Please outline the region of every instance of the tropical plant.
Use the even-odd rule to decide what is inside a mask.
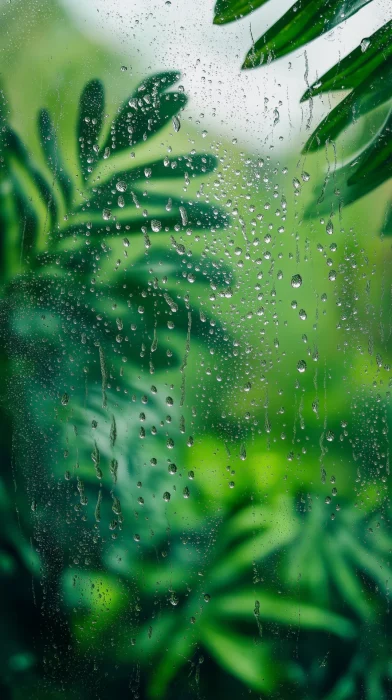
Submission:
[[[303,153],[310,153],[332,144],[345,129],[370,112],[375,112],[375,120],[370,130],[365,131],[354,157],[333,173],[328,172],[317,206],[312,202],[307,212],[309,216],[327,213],[332,209],[354,202],[389,180],[392,175],[391,100],[390,84],[392,79],[392,20],[387,22],[372,35],[363,39],[360,45],[311,84],[302,97],[300,101],[313,100],[316,96],[333,91],[346,91],[346,95],[318,125],[306,142]],[[251,69],[266,65],[304,46],[344,22],[373,0],[299,0],[254,43],[245,57],[242,68]],[[269,0],[217,0],[215,7],[214,23],[220,25],[240,19],[265,4]],[[385,218],[383,230],[388,233],[388,225]]]
[[[156,560],[154,552],[165,552],[164,533],[160,532],[151,550],[144,549],[145,564],[142,571],[134,568],[132,556],[124,552],[119,566],[108,565],[108,573],[85,571],[65,575],[64,588],[70,600],[84,609],[74,617],[74,632],[79,649],[93,656],[101,655],[109,668],[111,663],[138,663],[149,671],[144,677],[146,696],[155,698],[176,697],[183,675],[190,677],[197,688],[201,664],[206,658],[216,669],[207,671],[209,679],[218,673],[222,683],[226,673],[249,688],[275,698],[284,687],[288,695],[296,689],[304,697],[353,698],[365,686],[366,697],[372,700],[383,697],[385,685],[390,677],[390,651],[362,642],[368,629],[374,641],[383,598],[388,593],[387,556],[391,543],[380,512],[372,515],[355,511],[349,503],[342,503],[342,517],[333,521],[315,493],[304,497],[279,496],[271,506],[237,504],[218,518],[214,517],[211,503],[202,485],[192,491],[197,503],[189,513],[189,503],[179,512],[194,518],[198,511],[200,525],[184,529],[173,527],[170,555]],[[129,622],[134,638],[123,637],[124,615]],[[102,633],[116,640],[115,644],[102,650]],[[130,600],[139,622],[129,613]],[[127,591],[127,595],[119,597],[119,590]],[[277,654],[277,635],[280,640],[280,650]]]
[[[179,78],[178,72],[165,72],[145,79],[109,122],[105,113],[104,89],[100,80],[89,81],[80,96],[75,148],[60,149],[61,133],[45,108],[38,115],[38,134],[44,162],[43,167],[13,129],[6,97],[2,95],[1,166],[0,176],[2,269],[1,322],[2,392],[2,426],[11,425],[2,435],[3,463],[9,465],[3,474],[8,494],[21,477],[25,480],[18,501],[22,529],[39,553],[48,602],[59,599],[65,557],[100,569],[106,536],[97,533],[99,527],[116,538],[132,503],[135,486],[130,474],[146,459],[142,448],[146,434],[152,434],[160,450],[172,448],[185,431],[186,369],[191,333],[197,333],[197,343],[224,342],[219,321],[208,322],[208,313],[190,298],[190,285],[228,285],[230,270],[185,247],[186,238],[225,226],[227,219],[217,208],[184,195],[192,185],[193,178],[213,172],[218,162],[211,154],[199,153],[153,159],[145,154],[152,137],[168,125],[176,138],[186,98],[183,90],[169,91]],[[168,403],[154,384],[154,375],[163,371],[167,377],[173,371],[182,373],[177,404],[164,419]],[[26,557],[24,541],[10,525],[3,533],[5,543],[4,566],[8,568],[6,552],[18,551],[17,562],[37,574],[36,558]],[[144,494],[158,489],[168,470],[145,475]],[[154,513],[159,522],[164,516],[163,487]],[[44,604],[46,625],[52,612]],[[31,651],[29,665],[40,662]]]

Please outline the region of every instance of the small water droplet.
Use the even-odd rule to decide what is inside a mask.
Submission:
[[[302,284],[302,277],[298,274],[296,274],[292,276],[291,282],[291,286],[294,288],[299,288]]]
[[[175,132],[179,132],[179,131],[181,127],[181,123],[179,117],[175,115],[174,117],[173,115],[172,121],[173,127]]]
[[[161,222],[159,220],[153,219],[151,222],[151,228],[153,232],[158,232],[161,230],[162,226]]]
[[[370,43],[371,43],[369,38],[364,38],[360,44],[362,53],[363,52],[365,52],[370,45]]]

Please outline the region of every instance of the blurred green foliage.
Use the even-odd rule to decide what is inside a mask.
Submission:
[[[320,191],[318,154],[307,161],[308,173],[303,178],[293,162],[254,161],[223,142],[207,153],[182,112],[187,100],[173,71],[126,83],[120,60],[82,37],[52,2],[44,16],[34,5],[28,31],[21,23],[25,2],[5,13],[1,170],[2,299],[1,304],[2,401],[1,548],[1,689],[3,698],[104,698],[116,695],[135,698],[292,697],[327,700],[389,698],[391,670],[389,607],[390,512],[388,431],[390,424],[390,245],[387,237],[375,237],[374,209],[382,215],[383,190],[341,212],[338,221],[304,219],[312,201],[311,183]],[[230,194],[241,173],[247,193],[216,200],[211,193],[218,176]],[[27,75],[42,69],[42,91],[38,94]],[[308,364],[305,373],[296,371],[299,360]],[[289,283],[300,272],[300,288]],[[110,86],[109,105],[105,106],[105,87]]]

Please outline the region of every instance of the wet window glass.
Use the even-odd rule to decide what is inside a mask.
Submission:
[[[135,700],[209,700],[222,699],[387,700],[392,694],[390,441],[392,374],[392,200],[392,7],[389,0],[137,0],[1,0],[0,155],[1,298],[0,303],[1,402],[0,543],[0,694],[6,700],[131,698]]]

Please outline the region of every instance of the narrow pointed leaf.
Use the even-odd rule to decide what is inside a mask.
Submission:
[[[259,609],[259,618],[290,626],[324,630],[345,638],[353,638],[355,634],[355,627],[350,620],[329,610],[305,602],[283,599],[273,594],[244,590],[238,590],[229,595],[220,596],[210,611],[215,616],[227,616],[231,618],[247,618],[251,620],[254,616],[254,602],[256,597],[260,604]]]
[[[304,94],[301,99],[301,102],[320,94],[336,90],[348,90],[356,88],[368,78],[370,74],[376,74],[375,72],[386,60],[392,56],[392,44],[391,40],[392,20],[384,25],[372,35],[363,41],[369,42],[369,44],[361,42],[361,44],[341,61],[335,65],[313,84]]]
[[[259,66],[268,59],[275,60],[303,46],[327,32],[357,12],[372,0],[328,0],[299,0],[256,42],[248,53],[243,64],[243,68],[253,68]]]
[[[58,145],[56,132],[49,113],[46,109],[42,109],[39,114],[38,121],[38,125],[42,149],[48,166],[52,172],[60,187],[65,203],[69,206],[72,199],[72,185],[69,177],[64,167]]]
[[[360,164],[348,181],[348,185],[355,185],[365,178],[375,178],[376,181],[382,180],[386,180],[392,176],[392,110],[391,112],[377,137],[366,150],[362,156]]]
[[[357,119],[390,100],[391,94],[390,86],[392,78],[392,60],[390,60],[356,88],[346,97],[325,117],[312,134],[303,148],[304,153],[313,152],[324,146],[327,141],[335,140],[344,129]]]
[[[264,641],[256,646],[252,637],[237,633],[230,627],[209,621],[203,622],[201,632],[202,641],[213,656],[231,674],[238,678],[248,687],[267,694],[274,688],[277,677],[276,660],[274,663],[274,655],[272,645]]]
[[[132,193],[135,189],[133,183],[139,183],[147,180],[154,184],[158,184],[163,181],[187,177],[189,179],[199,175],[206,175],[214,171],[217,165],[217,160],[214,155],[200,154],[180,156],[174,159],[164,159],[147,163],[139,167],[117,172],[107,181],[101,184],[92,195],[88,205],[92,207],[102,209],[107,206],[109,200],[117,203],[120,196],[122,202],[132,202]],[[163,196],[159,195],[159,199],[161,202]],[[165,204],[166,205],[169,198],[168,194]],[[143,201],[140,196],[140,202]]]
[[[193,254],[189,258],[185,251],[181,254],[153,246],[148,255],[148,259],[144,258],[134,264],[132,270],[133,276],[146,278],[146,265],[160,278],[164,276],[168,278],[168,284],[177,279],[186,279],[189,274],[194,274],[196,283],[209,284],[212,282],[217,285],[223,287],[233,280],[233,275],[232,270],[227,266],[208,259],[204,259],[197,255]]]
[[[366,178],[362,180],[357,184],[348,185],[348,181],[358,165],[362,162],[362,158],[366,151],[352,161],[336,171],[327,175],[325,183],[321,192],[319,188],[314,192],[314,198],[309,204],[305,211],[305,219],[314,218],[315,216],[330,215],[339,211],[344,206],[346,207],[354,203],[380,186],[384,181],[382,176],[380,179],[374,178]]]
[[[94,147],[98,145],[101,132],[104,113],[104,89],[100,80],[92,80],[85,86],[80,98],[79,109],[79,115],[77,128],[78,148],[81,170],[83,176],[86,180],[93,166],[97,161],[98,154]]]
[[[170,73],[159,74],[141,84],[132,96],[122,106],[113,122],[110,133],[105,144],[105,148],[113,150],[117,153],[124,149],[133,147],[139,143],[148,139],[171,121],[172,117],[178,114],[186,104],[187,98],[184,93],[176,92],[166,92],[167,88],[172,85],[176,74]]]
[[[16,177],[12,178],[14,191],[16,198],[16,204],[18,212],[21,231],[20,251],[21,259],[30,254],[37,240],[39,225],[38,218],[31,204],[22,187]]]
[[[382,233],[385,235],[392,236],[392,205],[390,204],[389,203],[385,216],[385,220],[382,229]]]
[[[12,129],[8,129],[6,137],[7,157],[14,157],[23,168],[27,174],[34,182],[48,210],[50,217],[50,223],[53,223],[57,218],[57,202],[53,191],[43,176],[33,163],[23,143],[19,137]]]
[[[214,24],[221,25],[237,20],[253,12],[264,4],[269,0],[217,0],[214,10]]]
[[[349,605],[361,618],[366,618],[370,616],[372,612],[372,608],[366,601],[359,581],[354,570],[347,562],[340,549],[339,542],[328,541],[325,546],[328,565],[334,582],[345,603]]]

